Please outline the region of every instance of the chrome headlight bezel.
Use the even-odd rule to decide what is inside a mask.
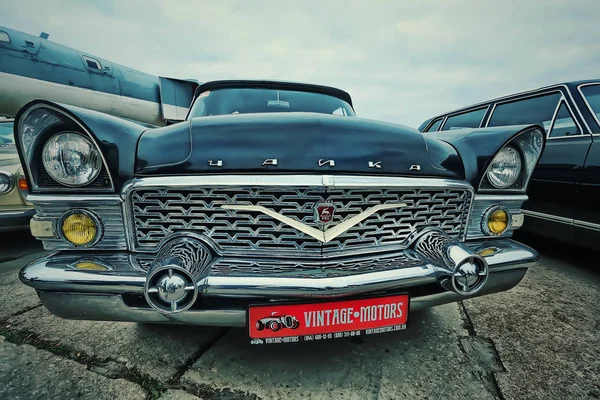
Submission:
[[[42,149],[41,157],[44,168],[51,178],[62,185],[69,187],[81,187],[86,186],[93,182],[99,175],[102,170],[103,165],[100,153],[90,139],[77,132],[69,131],[64,131],[53,135],[47,140]],[[75,173],[67,170],[80,167],[74,167],[66,161],[65,153],[67,144],[73,147],[79,146],[79,149],[71,149],[71,153],[82,153],[83,150],[88,152],[84,154],[79,154],[79,160],[75,159],[75,162],[79,161],[82,165],[87,164],[88,171],[87,176]],[[62,176],[55,171],[62,170],[67,171]]]
[[[507,189],[514,185],[521,175],[523,169],[522,166],[522,157],[519,151],[514,147],[509,145],[502,148],[494,157],[490,163],[486,173],[486,177],[491,185],[498,189]],[[503,176],[495,170],[503,166],[502,164],[509,164],[512,163],[508,168],[512,168],[515,170],[508,172],[511,174],[506,177]],[[501,179],[505,179],[504,183]]]
[[[114,193],[115,189],[114,181],[100,143],[87,126],[74,115],[67,110],[62,109],[57,105],[40,100],[36,100],[21,109],[15,120],[15,140],[28,185],[28,194],[47,193],[60,193],[71,192],[76,186],[67,186],[57,181],[49,175],[43,165],[41,155],[43,147],[50,137],[61,132],[72,132],[77,133],[90,140],[94,147],[99,153],[102,163],[102,168],[99,175],[93,183],[77,188],[83,193]]]
[[[491,160],[480,179],[478,187],[478,192],[483,193],[497,193],[501,192],[510,193],[526,193],[529,182],[533,174],[534,169],[542,155],[546,142],[546,138],[541,127],[537,126],[522,130],[500,148]],[[515,149],[519,153],[521,164],[520,172],[517,179],[511,185],[504,187],[497,187],[490,180],[488,174],[498,154],[508,147]]]
[[[0,195],[3,195],[9,193],[14,187],[15,181],[14,176],[12,173],[4,171],[0,171]]]

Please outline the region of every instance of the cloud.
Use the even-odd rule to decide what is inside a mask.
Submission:
[[[596,27],[600,12],[596,1],[566,0],[541,3],[534,1],[464,1],[458,2],[373,0],[369,2],[327,1],[278,2],[269,0],[204,2],[199,1],[141,0],[91,2],[71,0],[21,0],[3,6],[0,24],[31,33],[49,32],[52,40],[143,71],[159,75],[206,80],[230,78],[257,78],[286,79],[338,86],[350,92],[360,116],[400,123],[415,127],[430,116],[486,99],[561,81],[595,77],[600,50]]]

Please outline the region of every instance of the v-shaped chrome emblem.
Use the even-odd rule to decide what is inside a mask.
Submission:
[[[391,204],[383,204],[374,206],[343,222],[324,231],[316,229],[294,219],[285,216],[277,212],[262,206],[244,205],[223,205],[220,207],[229,210],[248,211],[255,211],[263,213],[300,231],[324,243],[326,243],[341,235],[370,216],[382,210],[394,209],[404,207],[408,204],[404,203],[393,203]]]

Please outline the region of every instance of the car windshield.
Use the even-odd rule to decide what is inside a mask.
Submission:
[[[11,121],[0,121],[0,145],[3,145],[14,144],[13,129],[13,122]]]
[[[600,84],[596,84],[594,85],[586,86],[582,86],[581,89],[582,92],[590,106],[593,112],[596,116],[596,118],[600,120]]]
[[[355,115],[350,105],[341,99],[333,96],[319,93],[299,91],[268,89],[246,88],[242,89],[221,89],[203,92],[196,100],[190,112],[190,118],[217,115],[256,113],[299,112],[310,112],[350,116]]]

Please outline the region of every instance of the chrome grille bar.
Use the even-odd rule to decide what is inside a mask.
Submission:
[[[406,249],[406,251],[380,255],[376,257],[371,256],[347,257],[317,260],[311,260],[287,258],[249,258],[241,257],[219,258],[210,266],[210,276],[255,276],[259,274],[265,276],[276,276],[282,274],[295,277],[339,276],[365,273],[403,268],[408,268],[422,265],[425,261],[415,252]],[[148,271],[154,259],[154,254],[139,254],[131,255],[132,265],[143,271]]]

